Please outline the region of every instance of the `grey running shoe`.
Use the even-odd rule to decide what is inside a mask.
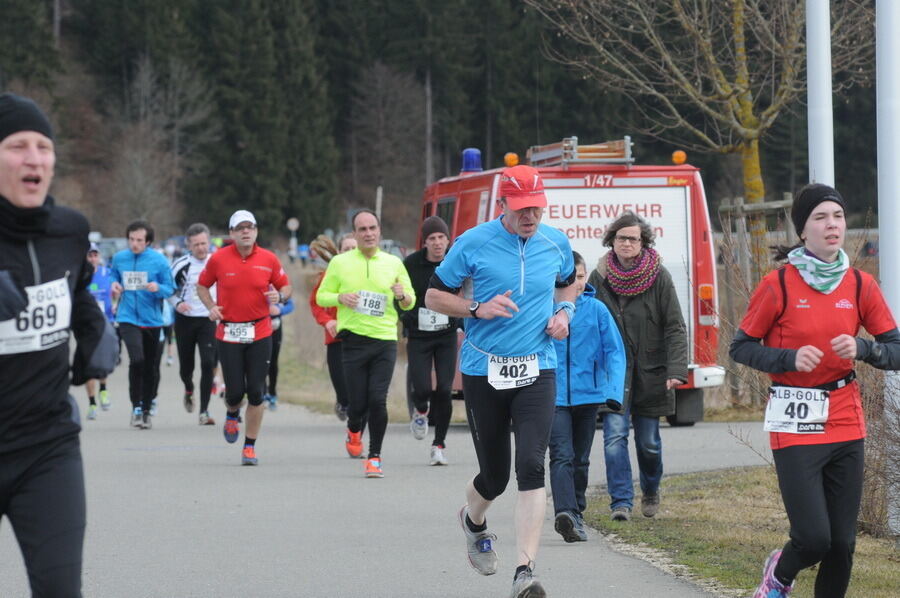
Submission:
[[[576,523],[575,530],[578,535],[578,541],[585,542],[588,540],[588,536],[584,526],[583,516],[579,513],[575,515]]]
[[[611,517],[613,521],[629,521],[631,517],[631,508],[624,506],[620,506],[613,509],[612,512]]]
[[[438,466],[447,465],[448,462],[441,446],[432,445],[431,449],[430,466]]]
[[[660,501],[659,493],[649,495],[642,495],[641,508],[643,516],[650,518],[654,517],[658,512]]]
[[[571,543],[583,541],[577,530],[578,526],[578,522],[575,516],[568,512],[564,511],[557,514],[555,518],[554,527],[555,531],[560,534],[566,543]]]
[[[344,405],[343,407],[339,402],[335,402],[334,409],[336,415],[339,420],[343,422],[347,420],[347,409]]]
[[[141,429],[142,411],[142,407],[135,407],[132,412],[130,420],[130,426],[136,428]]]
[[[546,593],[540,582],[535,578],[531,569],[527,568],[516,575],[512,587],[510,594],[510,598],[546,598]]]
[[[468,512],[468,506],[464,505],[459,512],[458,517],[466,538],[467,552],[470,564],[480,575],[491,575],[497,572],[498,560],[497,554],[493,549],[493,541],[497,540],[497,536],[487,531],[475,532],[471,531],[466,523],[466,519]]]
[[[194,408],[193,394],[192,390],[191,392],[185,391],[183,398],[183,404],[185,409],[187,413],[192,413]]]
[[[142,420],[140,426],[143,429],[152,429],[152,421],[150,413],[144,412],[142,415]]]
[[[427,434],[428,428],[428,424],[427,413],[422,413],[417,410],[414,410],[412,419],[410,423],[410,427],[413,437],[418,440],[424,439]]]
[[[199,425],[204,426],[211,425],[215,425],[215,420],[210,416],[208,411],[199,413]]]

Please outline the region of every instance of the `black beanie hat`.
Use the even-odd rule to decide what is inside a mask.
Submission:
[[[0,97],[0,141],[13,134],[23,131],[35,131],[53,140],[53,133],[49,120],[33,100],[10,93],[2,93]]]
[[[449,231],[445,222],[439,216],[430,216],[423,221],[422,228],[422,241],[426,240],[431,234],[438,233],[442,233],[449,238]]]
[[[838,204],[846,210],[846,204],[843,198],[837,190],[827,185],[814,183],[805,186],[797,192],[792,205],[791,218],[799,238],[811,213],[820,203],[827,201],[832,201]]]

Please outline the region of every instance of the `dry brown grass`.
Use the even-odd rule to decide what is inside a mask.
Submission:
[[[717,586],[731,589],[721,593],[746,597],[758,583],[763,561],[771,550],[784,544],[787,539],[789,526],[781,501],[774,470],[765,466],[674,476],[664,480],[662,488],[663,503],[659,513],[654,519],[645,519],[637,510],[633,519],[626,523],[612,522],[609,517],[608,498],[604,496],[590,500],[586,521],[603,533],[631,545],[646,546],[659,551],[659,555],[687,568],[691,576],[703,580],[715,580]],[[897,598],[900,594],[900,554],[894,549],[892,541],[863,534],[858,537],[853,577],[847,598]],[[807,570],[799,575],[792,595],[797,598],[811,598],[815,573]]]
[[[327,369],[323,330],[313,318],[308,305],[308,298],[320,271],[312,267],[302,268],[299,263],[284,265],[294,286],[295,312],[286,318],[280,366],[279,399],[303,405],[316,412],[332,414],[335,398]],[[398,356],[388,396],[388,413],[390,422],[404,422],[409,421],[406,399],[405,381],[406,377],[406,342],[401,339],[398,345]],[[455,402],[453,422],[465,422],[465,412],[460,403]]]

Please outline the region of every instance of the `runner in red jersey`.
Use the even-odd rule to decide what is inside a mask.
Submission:
[[[773,381],[765,416],[783,502],[790,522],[790,541],[780,550],[773,551],[765,563],[763,579],[753,598],[783,598],[789,594],[798,571],[821,562],[815,581],[815,598],[843,598],[849,585],[863,479],[865,424],[853,360],[863,361],[880,369],[900,370],[900,332],[877,284],[870,275],[849,267],[849,260],[842,248],[846,227],[844,198],[828,185],[814,184],[799,190],[792,207],[792,219],[801,243],[792,248],[777,248],[776,259],[787,259],[788,264],[766,276],[757,287],[729,351],[734,360],[770,374]],[[856,337],[861,326],[875,337],[874,341]]]
[[[272,329],[268,306],[278,302],[285,303],[291,294],[292,288],[279,260],[273,253],[258,246],[256,219],[250,211],[240,210],[231,215],[229,226],[233,244],[214,253],[199,277],[197,287],[199,298],[209,311],[210,319],[218,322],[216,333],[219,357],[226,386],[227,415],[223,431],[227,442],[234,443],[238,439],[240,407],[246,392],[249,405],[247,409],[247,424],[242,459],[243,465],[256,465],[255,442],[258,436],[264,411],[263,397],[271,353],[271,341]],[[213,301],[209,289],[215,283],[218,297]]]

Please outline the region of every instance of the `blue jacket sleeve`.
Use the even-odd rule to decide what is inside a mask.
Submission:
[[[624,344],[614,319],[605,305],[597,299],[597,307],[598,327],[600,331],[602,346],[602,352],[600,358],[602,362],[603,370],[606,374],[613,396],[607,397],[622,402],[624,398],[624,385],[626,369],[626,360]]]
[[[294,311],[295,305],[293,299],[289,298],[286,303],[281,306],[281,312],[280,316],[286,316]]]
[[[159,286],[158,291],[154,294],[159,298],[163,299],[167,298],[173,294],[175,289],[174,280],[172,276],[170,266],[164,257],[160,256],[159,264],[157,270],[156,280]]]

